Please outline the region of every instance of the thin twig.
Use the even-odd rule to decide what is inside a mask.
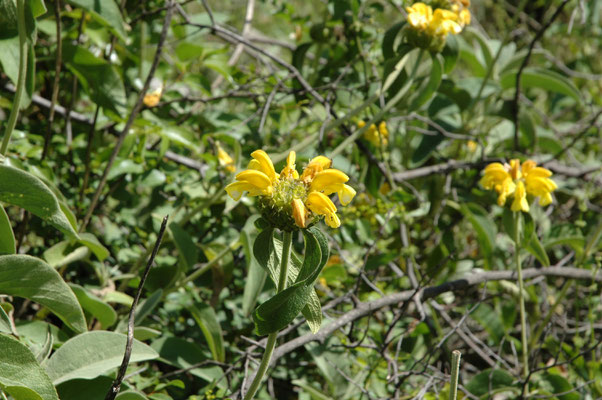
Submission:
[[[56,31],[57,42],[55,70],[49,115],[44,142],[43,153],[40,159],[44,160],[48,152],[51,138],[52,126],[54,120],[55,108],[58,98],[60,79],[60,75],[62,63],[62,39],[61,18],[60,14],[61,4],[60,0],[55,0],[55,7]]]
[[[174,0],[169,0],[169,6],[167,9],[162,31],[157,46],[155,56],[144,85],[139,95],[135,105],[131,112],[126,124],[119,136],[102,176],[86,215],[83,220],[81,225],[80,230],[84,230],[89,222],[97,205],[103,189],[106,184],[109,172],[112,167],[123,144],[124,140],[128,133],[142,107],[144,97],[150,86],[150,84],[160,60],[163,47],[170,25],[172,14]]]
[[[522,75],[530,60],[533,51],[536,44],[541,38],[546,31],[560,14],[565,6],[570,0],[564,0],[562,4],[560,4],[555,12],[547,22],[546,24],[541,27],[531,42],[529,46],[527,54],[523,60],[522,64],[520,66],[516,76],[514,100],[512,104],[514,128],[514,149],[515,151],[519,149],[519,109],[520,87]]]
[[[130,311],[128,321],[127,340],[123,360],[117,376],[107,394],[104,400],[114,400],[117,394],[118,394],[128,366],[133,346],[134,334],[135,318],[137,305],[141,295],[142,290],[160,246],[166,227],[169,216],[167,214],[163,219],[152,253],[149,259],[144,272],[137,289]]]

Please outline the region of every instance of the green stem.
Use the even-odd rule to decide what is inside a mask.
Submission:
[[[525,378],[529,375],[528,356],[528,347],[526,325],[524,294],[524,285],[522,273],[522,268],[520,258],[520,220],[521,222],[520,211],[514,213],[514,222],[515,230],[514,234],[515,248],[515,260],[517,271],[519,286],[520,319],[521,321],[521,334],[523,366],[523,377]]]
[[[454,350],[452,353],[451,377],[450,384],[450,389],[449,400],[457,400],[457,393],[459,373],[459,369],[461,356],[461,352],[458,350]]]
[[[27,56],[28,52],[27,45],[25,21],[25,5],[24,0],[17,0],[18,27],[19,41],[19,69],[17,85],[12,109],[7,123],[0,150],[0,155],[5,156],[11,136],[16,124],[22,97],[25,88],[25,84],[27,69]]]
[[[244,400],[250,400],[254,397],[268,368],[276,342],[278,332],[275,332],[268,335],[265,351],[258,369],[251,385],[248,391],[244,396]],[[277,293],[279,293],[286,288],[288,273],[288,268],[292,239],[292,232],[283,232],[283,243],[279,279]]]

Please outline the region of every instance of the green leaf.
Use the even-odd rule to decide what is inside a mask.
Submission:
[[[189,234],[177,223],[174,222],[169,225],[169,231],[170,231],[181,259],[184,265],[182,269],[184,272],[189,270],[199,261],[199,250]]]
[[[257,308],[253,316],[258,334],[263,335],[279,331],[291,322],[307,305],[313,286],[328,258],[328,245],[325,237],[318,228],[313,227],[303,231],[305,242],[304,261],[294,284],[262,304]]]
[[[9,305],[9,303],[0,303],[0,332],[11,334],[12,332],[11,326],[11,322],[10,318],[4,308],[7,305]]]
[[[548,384],[553,390],[551,394],[560,394],[557,396],[559,400],[578,400],[582,398],[581,396],[569,382],[566,378],[557,373],[549,373],[547,372],[542,375],[541,379],[547,382]]]
[[[223,371],[219,366],[191,368],[197,364],[208,359],[202,349],[196,344],[177,337],[166,335],[153,342],[152,346],[159,354],[160,358],[159,360],[175,367],[188,369],[188,373],[209,382],[218,380],[217,387],[225,387],[226,383],[224,379],[220,379],[223,375]]]
[[[545,69],[535,68],[525,68],[521,78],[521,89],[532,88],[540,88],[549,91],[560,93],[573,98],[577,103],[581,103],[581,94],[579,91],[569,79],[557,73]],[[508,89],[516,87],[516,71],[511,71],[501,76],[500,83],[502,89]]]
[[[76,332],[83,332],[87,331],[86,322],[81,307],[75,296],[69,287],[63,280],[57,271],[41,260],[27,255],[6,255],[0,257],[0,293],[29,299],[46,307],[55,314]]]
[[[273,228],[267,228],[258,235],[254,243],[254,254],[260,266],[264,268],[272,280],[276,287],[278,284],[279,274],[280,254],[282,250],[282,241],[273,237]],[[306,306],[301,310],[310,328],[314,333],[318,331],[321,323],[322,316],[319,298],[318,298],[313,287],[309,292]],[[287,286],[291,286],[296,282],[302,263],[302,262],[292,250],[290,259]]]
[[[123,41],[126,41],[126,33],[124,27],[124,22],[118,6],[114,0],[105,0],[101,1],[95,0],[66,0],[71,4],[83,8],[93,16],[93,18],[110,28],[113,33]]]
[[[43,219],[62,232],[71,238],[78,238],[77,232],[76,232],[63,212],[60,208],[57,198],[47,186],[38,178],[24,171],[5,165],[0,165],[0,201],[15,205],[23,208],[35,215]]]
[[[495,246],[496,227],[483,209],[475,204],[471,204],[462,206],[462,211],[467,219],[472,225],[477,235],[480,250],[485,258],[490,258]]]
[[[63,41],[63,61],[73,74],[76,75],[85,90],[90,93],[90,97],[96,104],[113,111],[121,115],[125,115],[125,108],[127,103],[123,81],[112,64],[101,58],[95,56],[88,50],[80,46],[75,46],[68,41]]]
[[[431,99],[434,94],[438,88],[442,80],[443,68],[440,60],[437,56],[432,54],[431,57],[432,60],[430,76],[429,77],[427,83],[424,87],[420,87],[418,96],[414,98],[410,106],[409,105],[409,110],[415,110],[419,108]]]
[[[103,261],[110,255],[109,250],[100,243],[96,236],[90,233],[79,233],[80,240],[78,241],[83,244],[95,254],[99,261]]]
[[[397,36],[407,22],[403,21],[395,24],[390,27],[385,33],[383,37],[382,46],[382,53],[385,59],[386,60],[392,58],[396,56],[396,50],[401,42],[403,38]]]
[[[504,326],[502,321],[499,316],[492,307],[485,303],[481,303],[473,312],[471,315],[487,332],[495,344],[499,344],[505,333]]]
[[[0,205],[0,255],[5,254],[15,254],[16,250],[14,234],[12,228],[10,221],[2,205]]]
[[[133,174],[137,175],[144,172],[144,167],[141,165],[136,163],[132,160],[128,159],[117,159],[110,171],[107,177],[108,180],[111,180],[119,176],[127,174]]]
[[[0,388],[6,393],[16,400],[50,400],[59,399],[55,389],[49,377],[37,361],[35,357],[28,347],[12,337],[4,334],[0,334],[0,349],[2,349],[2,357],[0,357]]]
[[[225,352],[221,327],[214,310],[210,305],[202,304],[197,307],[193,306],[188,307],[193,317],[201,329],[213,356],[216,361],[223,362],[225,361]]]
[[[490,391],[497,391],[501,389],[506,389],[516,391],[518,390],[512,386],[514,379],[509,373],[503,370],[495,369],[496,370],[487,369],[474,376],[466,386],[465,386],[468,391],[477,396],[482,396],[490,393]]]
[[[546,252],[543,246],[535,233],[532,233],[530,241],[526,242],[525,249],[535,257],[542,265],[547,267],[550,266],[550,261]]]
[[[444,73],[449,74],[453,69],[459,57],[459,44],[457,39],[453,35],[449,35],[446,40],[445,46],[440,54],[443,58],[443,69]]]
[[[100,323],[103,329],[106,329],[114,324],[117,319],[117,314],[111,306],[100,299],[81,286],[74,284],[69,284],[83,309],[93,315]]]
[[[126,335],[107,331],[93,331],[78,335],[64,343],[44,364],[47,372],[52,381],[56,385],[77,378],[91,379],[104,374],[121,365],[126,345]],[[144,343],[134,340],[130,362],[133,363],[158,358],[157,352]]]
[[[264,287],[267,276],[267,271],[261,267],[255,258],[252,253],[252,244],[257,236],[254,226],[254,219],[249,219],[242,230],[240,235],[240,239],[248,268],[243,295],[242,305],[244,315],[249,316],[255,306],[258,297]]]

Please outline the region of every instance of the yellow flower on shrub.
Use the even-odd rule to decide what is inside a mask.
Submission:
[[[417,2],[406,8],[408,25],[404,28],[405,36],[405,40],[411,45],[431,51],[439,52],[443,49],[448,34],[459,34],[465,26],[469,24],[471,19],[470,12],[467,7],[470,3],[466,0],[443,0],[430,2],[433,6],[421,2]]]
[[[405,8],[408,13],[407,21],[414,28],[418,30],[424,31],[430,35],[445,36],[450,33],[457,34],[462,31],[462,27],[459,22],[460,20],[459,14],[451,10],[439,8],[434,10],[428,5],[421,2],[417,2],[410,7]]]
[[[551,193],[558,188],[555,183],[550,177],[553,173],[547,169],[540,167],[532,160],[528,160],[522,163],[517,159],[512,159],[509,164],[492,163],[487,166],[484,171],[484,175],[479,183],[487,190],[495,190],[498,194],[498,205],[504,206],[508,197],[513,196],[511,210],[516,212],[518,211],[529,212],[529,204],[527,196],[539,197],[539,204],[543,206],[550,204],[553,200]]]
[[[231,173],[235,172],[236,168],[234,164],[234,161],[226,151],[220,146],[219,142],[216,142],[217,154],[218,159],[220,166],[221,166],[227,171]]]
[[[354,189],[345,183],[350,179],[341,171],[330,167],[332,163],[327,157],[319,156],[312,159],[300,175],[295,168],[296,154],[293,150],[288,155],[285,166],[278,175],[270,158],[263,150],[256,150],[251,154],[252,158],[247,169],[236,176],[236,181],[226,186],[227,193],[235,200],[239,200],[245,191],[250,196],[259,196],[258,205],[264,218],[273,225],[283,230],[290,230],[307,227],[319,217],[324,216],[326,224],[334,229],[340,226],[340,221],[336,213],[337,208],[328,196],[336,192],[342,205],[346,205],[352,200],[356,193]]]
[[[371,124],[369,128],[364,132],[364,138],[375,146],[380,147],[381,145],[388,146],[388,140],[389,132],[385,121],[383,121],[378,125],[378,129],[375,124]],[[367,124],[363,121],[359,121],[357,125],[360,129],[364,127]]]

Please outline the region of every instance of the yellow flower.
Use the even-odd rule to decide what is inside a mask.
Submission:
[[[407,19],[411,26],[420,30],[426,30],[429,26],[431,22],[433,16],[433,12],[431,7],[421,2],[417,2],[410,7],[406,7],[406,11],[409,13]]]
[[[378,129],[373,123],[364,133],[364,138],[375,146],[380,147],[381,145],[388,146],[388,136],[389,134],[386,123],[387,122],[383,121],[378,125]],[[357,125],[360,129],[364,127],[367,124],[363,121],[359,121]]]
[[[148,107],[152,107],[156,106],[159,102],[161,98],[163,91],[163,82],[159,79],[155,77],[151,81],[148,89],[143,99],[143,103]]]
[[[216,142],[217,154],[218,159],[220,166],[221,166],[227,171],[231,173],[235,172],[236,168],[234,164],[234,161],[227,152],[223,150],[224,149],[220,146],[219,142]]]
[[[434,10],[428,5],[421,2],[417,2],[410,7],[405,7],[408,14],[407,19],[410,26],[419,31],[423,31],[433,36],[444,37],[449,34],[457,34],[461,32],[463,27],[470,22],[470,14],[468,10],[464,9],[463,3],[453,5],[451,10],[439,8]]]
[[[484,175],[479,183],[487,190],[495,190],[498,194],[498,205],[503,206],[510,195],[514,197],[511,207],[512,211],[519,212],[517,211],[529,212],[529,203],[527,199],[527,194],[539,198],[539,205],[544,206],[550,204],[553,200],[551,193],[557,189],[557,185],[550,179],[551,171],[541,167],[537,167],[534,161],[528,160],[521,164],[518,159],[512,159],[509,164],[492,163],[487,166],[484,171]]]
[[[475,152],[477,150],[478,146],[477,142],[476,142],[472,140],[468,140],[466,143],[467,146],[469,151],[471,152]]]
[[[143,103],[148,107],[155,107],[159,102],[161,98],[162,94],[162,88],[160,87],[151,92],[147,92],[144,97],[143,99]]]
[[[436,9],[434,13],[428,29],[436,35],[443,36],[450,34],[448,33],[457,34],[462,31],[462,27],[457,23],[458,15],[452,11],[448,10],[440,9]]]
[[[346,205],[352,200],[356,193],[354,189],[346,184],[350,177],[340,171],[331,167],[332,161],[325,156],[317,156],[311,160],[300,175],[295,168],[296,154],[293,150],[288,155],[285,165],[280,174],[276,174],[272,161],[263,150],[257,150],[250,155],[254,158],[250,162],[247,169],[236,176],[236,181],[226,186],[227,193],[235,200],[239,200],[245,191],[250,196],[260,196],[259,206],[265,219],[281,229],[291,231],[294,227],[305,228],[319,216],[324,216],[326,224],[334,229],[340,226],[340,220],[336,214],[337,208],[328,196],[336,192],[342,205]]]

